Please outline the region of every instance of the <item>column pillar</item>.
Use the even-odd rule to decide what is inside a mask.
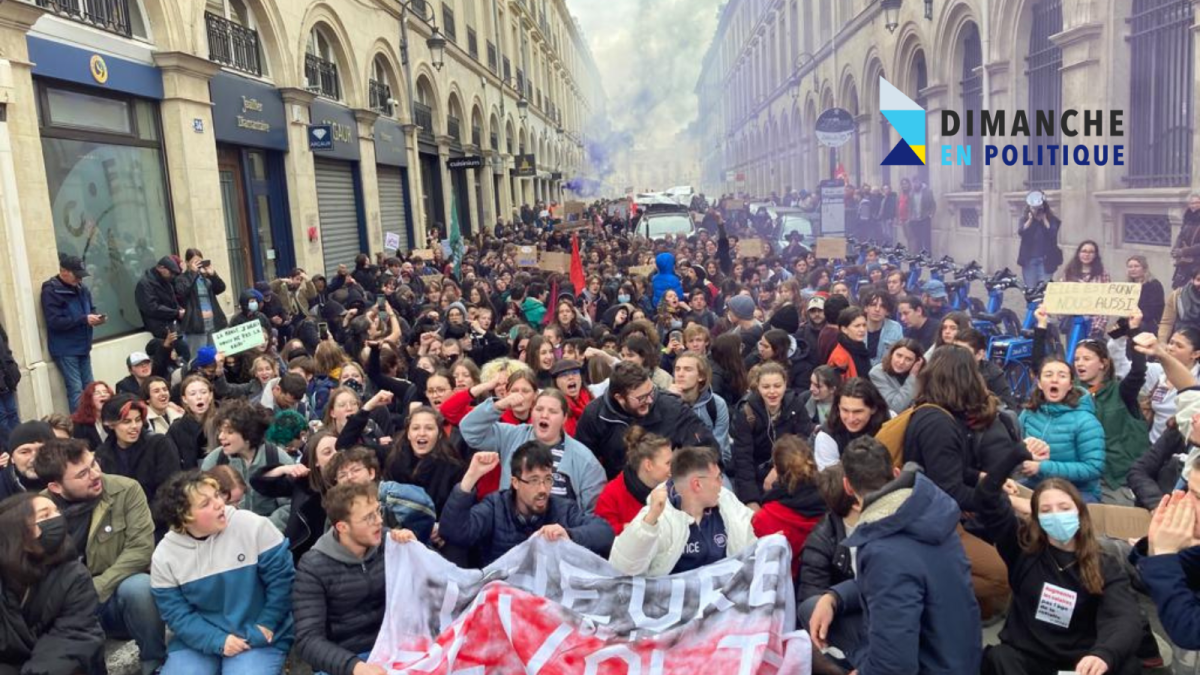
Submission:
[[[495,152],[494,157],[498,158],[500,162],[500,197],[501,213],[498,215],[508,221],[513,220],[513,212],[514,206],[512,197],[510,169],[512,159],[511,155]]]
[[[311,241],[308,235],[310,228],[319,229],[319,214],[316,191],[313,153],[308,148],[307,128],[310,119],[309,106],[316,98],[315,94],[299,88],[285,88],[280,90],[284,101],[288,123],[288,139],[290,151],[283,156],[288,187],[290,218],[297,266],[307,270],[323,270],[324,264],[321,240]]]
[[[412,232],[413,236],[412,248],[423,248],[426,241],[425,210],[423,195],[423,180],[421,174],[420,156],[418,145],[418,135],[421,127],[411,123],[407,123],[402,127],[405,133],[408,162],[407,174],[408,178],[409,200],[413,222]]]
[[[1104,25],[1098,22],[1089,22],[1070,25],[1071,19],[1064,16],[1064,30],[1050,39],[1062,49],[1061,84],[1062,108],[1079,110],[1116,107],[1108,104],[1098,105],[1102,101],[1108,101],[1112,80],[1101,62],[1110,56],[1104,53]],[[1063,221],[1063,234],[1059,237],[1064,250],[1070,250],[1068,242],[1077,242],[1086,239],[1096,239],[1104,251],[1111,251],[1118,242],[1113,227],[1096,233],[1094,223],[1102,222],[1101,206],[1091,195],[1105,189],[1104,172],[1108,170],[1123,175],[1127,167],[1112,167],[1111,153],[1108,167],[1080,166],[1073,162],[1061,168],[1061,186],[1071,185],[1071,190],[1060,190],[1058,212]],[[1078,138],[1062,137],[1061,143],[1071,146],[1104,142],[1105,139],[1093,140],[1083,139],[1082,132]],[[1126,119],[1126,131],[1136,121]],[[1129,150],[1128,145],[1125,152],[1127,162]]]
[[[477,196],[477,190],[476,185],[482,169],[463,169],[466,173],[467,194],[466,197],[468,208],[473,227],[472,232],[478,232],[482,223],[479,223],[480,214]],[[466,225],[460,222],[461,227]],[[463,195],[458,198],[463,200]],[[465,226],[463,230],[465,237]]]
[[[440,236],[444,238],[448,236],[453,201],[452,196],[453,186],[447,164],[449,157],[449,147],[451,139],[447,136],[437,137],[438,155],[438,170],[441,176],[442,190],[442,204],[433,206],[437,219],[441,221]]]
[[[484,231],[488,231],[498,218],[495,185],[496,170],[492,152],[481,152],[485,165],[480,171],[480,179],[482,183],[482,196],[484,203],[485,222],[480,224]]]
[[[374,137],[374,124],[380,115],[375,111],[366,109],[354,109],[358,129],[360,152],[360,172],[362,205],[366,220],[367,248],[365,252],[371,255],[376,251],[383,251],[383,228],[381,218]]]

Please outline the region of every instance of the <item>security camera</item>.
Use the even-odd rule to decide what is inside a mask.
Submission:
[[[399,101],[393,98],[388,98],[387,101],[387,105],[393,107],[398,107],[399,103]]]

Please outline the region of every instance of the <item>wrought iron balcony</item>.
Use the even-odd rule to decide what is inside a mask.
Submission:
[[[481,145],[482,129],[477,126],[472,126],[471,133],[471,144],[476,147],[480,147]]]
[[[432,139],[433,133],[433,122],[432,111],[430,107],[424,104],[418,102],[413,104],[414,110],[414,123],[420,127],[420,135],[428,139]]]
[[[258,76],[262,75],[259,46],[259,37],[257,31],[243,26],[215,14],[206,12],[207,37],[209,48],[209,60],[237,70]]]
[[[340,81],[336,64],[313,54],[305,53],[305,76],[307,80],[309,90],[321,96],[335,100],[341,100]]]
[[[447,116],[447,135],[452,139],[455,144],[461,144],[461,123],[458,118],[451,116]]]
[[[36,0],[37,6],[48,9],[53,13],[71,20],[93,26],[103,30],[127,37],[132,36],[129,0]]]
[[[369,82],[369,101],[370,109],[388,117],[392,116],[394,111],[391,103],[392,93],[388,84],[371,79]]]

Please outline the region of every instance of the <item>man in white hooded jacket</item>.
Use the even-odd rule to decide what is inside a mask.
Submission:
[[[624,573],[639,576],[660,576],[688,571],[735,555],[757,541],[751,523],[752,511],[738,500],[731,491],[723,487],[718,454],[708,447],[685,447],[676,451],[672,460],[672,479],[656,488],[651,494],[647,505],[614,542],[610,557],[613,566]]]

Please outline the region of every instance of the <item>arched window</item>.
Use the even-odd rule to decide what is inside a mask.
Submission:
[[[124,36],[148,40],[149,35],[140,0],[110,0],[106,2],[99,2],[95,0],[39,0],[35,3],[55,14],[77,22],[87,24],[108,32]]]
[[[387,117],[392,117],[395,113],[395,105],[389,72],[386,62],[382,56],[376,56],[372,64],[371,76],[369,80],[369,108]]]
[[[321,29],[315,27],[310,31],[306,46],[305,63],[305,76],[308,90],[320,96],[334,100],[341,100],[340,80],[336,58],[331,41]]]
[[[446,134],[451,137],[453,145],[461,145],[462,136],[461,129],[462,111],[457,96],[451,93],[448,104],[447,127]]]
[[[414,123],[420,128],[419,135],[426,140],[432,142],[434,133],[433,120],[434,96],[428,80],[423,74],[418,80],[416,90],[416,101],[413,105]]]
[[[1134,0],[1130,25],[1131,72],[1130,111],[1126,119],[1137,122],[1128,126],[1130,136],[1128,184],[1132,187],[1172,187],[1189,185],[1191,181],[1193,47],[1192,34],[1194,7],[1190,0]]]
[[[1061,0],[1043,0],[1032,8],[1032,17],[1027,68],[1028,90],[1028,109],[1032,115],[1039,111],[1052,111],[1060,115],[1062,110],[1061,79],[1062,49],[1051,40],[1052,36],[1062,31],[1062,11]],[[1061,158],[1052,164],[1048,161],[1031,164],[1028,181],[1030,189],[1058,189],[1061,185]],[[1053,137],[1030,137],[1029,145],[1061,145],[1059,125],[1055,124]],[[1035,120],[1031,120],[1031,130],[1035,128]],[[1031,155],[1037,152],[1035,146],[1031,151]]]
[[[982,189],[982,177],[984,160],[982,138],[979,132],[980,116],[983,106],[982,52],[979,34],[975,24],[971,23],[964,27],[962,53],[961,72],[962,76],[961,83],[962,108],[965,113],[974,112],[976,122],[971,134],[966,134],[967,144],[970,148],[971,163],[963,167],[963,180],[962,187],[965,191]]]

